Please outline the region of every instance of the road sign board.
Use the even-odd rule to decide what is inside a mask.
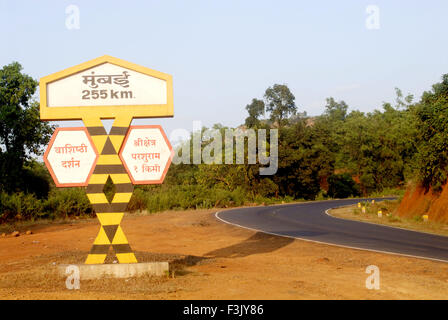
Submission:
[[[133,118],[170,117],[174,116],[172,79],[170,75],[106,55],[42,78],[40,82],[40,120],[82,120],[86,128],[61,128],[56,130],[44,155],[44,161],[58,187],[87,186],[86,193],[101,223],[101,229],[86,260],[86,264],[104,263],[111,245],[120,263],[135,263],[137,260],[120,226],[122,217],[133,191],[133,184],[149,184],[162,183],[172,159],[172,148],[165,134],[160,126],[148,126],[128,128]],[[116,184],[117,190],[112,200],[107,199],[103,191],[109,177]],[[115,119],[109,133],[104,129],[101,119]],[[123,150],[118,156],[117,150]]]
[[[148,125],[144,126],[131,126],[121,148],[119,155],[122,162],[131,179],[133,184],[158,184],[162,183],[170,165],[173,155],[173,149],[162,128],[158,125]]]
[[[77,128],[57,128],[52,137],[44,155],[44,161],[57,187],[87,186],[90,177],[95,167],[99,155],[85,127]]]
[[[120,59],[106,55],[42,78],[40,82],[40,115],[42,120],[52,120],[98,118],[114,118],[126,116],[131,118],[156,117],[173,117],[172,76],[167,74],[131,63]]]

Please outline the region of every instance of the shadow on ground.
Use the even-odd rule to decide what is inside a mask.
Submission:
[[[186,267],[188,267],[211,262],[218,258],[239,258],[249,256],[255,254],[267,253],[275,251],[292,243],[295,239],[267,234],[258,232],[256,234],[237,244],[211,251],[202,256],[197,256],[187,255],[170,261],[170,268],[181,272]]]
[[[204,255],[205,257],[214,258],[237,258],[244,257],[255,254],[265,253],[272,252],[286,246],[294,241],[296,239],[284,237],[266,234],[261,232],[257,232],[257,233],[240,243],[223,248],[217,249],[209,252]]]
[[[155,259],[169,261],[170,265],[170,269],[182,270],[186,267],[188,267],[212,262],[217,258],[239,258],[257,254],[267,253],[275,251],[292,243],[296,239],[267,234],[260,232],[258,232],[240,243],[211,251],[201,256],[185,255],[187,256],[171,255],[157,255],[140,252],[136,252],[137,259],[142,262],[149,261]]]

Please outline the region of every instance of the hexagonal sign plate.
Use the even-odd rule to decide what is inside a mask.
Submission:
[[[173,155],[173,149],[162,128],[158,125],[146,125],[142,126],[131,126],[127,134],[120,151],[119,156],[129,175],[133,184],[161,184],[163,181],[170,165]]]
[[[99,155],[87,130],[85,127],[79,127],[75,128],[57,128],[52,137],[44,155],[44,161],[57,187],[87,186],[90,177],[95,167]]]

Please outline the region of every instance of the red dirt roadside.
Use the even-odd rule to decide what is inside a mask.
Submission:
[[[0,299],[7,299],[448,299],[448,264],[439,262],[343,248],[268,235],[224,224],[214,217],[215,210],[196,211],[175,211],[143,216],[127,215],[122,222],[122,227],[140,261],[169,261],[173,271],[170,277],[145,277],[130,279],[109,279],[81,281],[81,290],[68,290],[65,286],[65,278],[58,277],[55,272],[57,263],[83,263],[99,228],[97,220],[73,224],[44,226],[33,230],[34,234],[0,238]],[[365,284],[368,275],[365,271],[368,265],[377,265],[380,270],[380,290],[367,290]]]

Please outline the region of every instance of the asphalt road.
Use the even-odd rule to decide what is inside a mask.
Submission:
[[[217,218],[227,223],[254,230],[277,235],[328,244],[359,249],[405,255],[448,262],[448,237],[441,236],[373,224],[337,218],[327,215],[325,211],[331,208],[358,203],[364,199],[348,199],[346,200],[334,200],[270,206],[242,208],[224,211],[216,213]],[[369,200],[383,200],[386,198],[369,198]]]

